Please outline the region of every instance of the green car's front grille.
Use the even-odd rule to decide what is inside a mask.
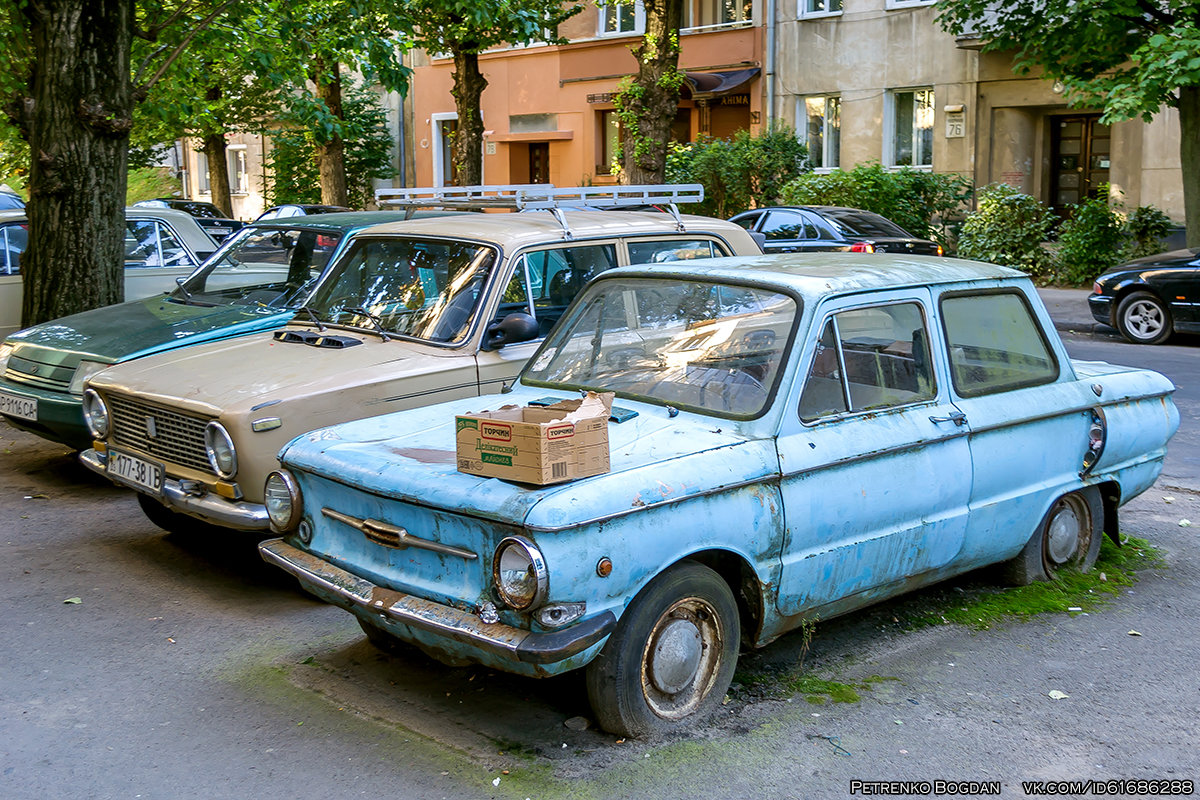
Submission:
[[[55,391],[67,391],[74,376],[76,365],[62,366],[14,354],[10,359],[4,374],[5,379],[12,382]]]

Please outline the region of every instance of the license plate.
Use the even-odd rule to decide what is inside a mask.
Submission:
[[[163,471],[162,465],[116,450],[108,450],[107,469],[108,476],[112,479],[135,488],[147,490],[155,494],[161,494],[162,489]]]
[[[36,422],[38,418],[37,409],[37,400],[25,398],[0,392],[0,413],[10,416]]]
[[[209,228],[210,232],[218,234],[227,234],[231,233],[231,229],[227,227],[218,227],[214,226]]]

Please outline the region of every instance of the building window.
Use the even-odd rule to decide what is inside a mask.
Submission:
[[[934,93],[932,88],[924,88],[889,92],[891,126],[890,153],[885,153],[885,163],[894,166],[906,166],[925,167],[932,166],[932,155],[934,112]]]
[[[639,0],[633,2],[619,3],[613,2],[600,4],[600,16],[599,35],[604,36],[639,34],[644,31],[644,8]]]
[[[246,153],[245,149],[229,150],[229,166],[230,188],[232,194],[249,194],[249,184]]]
[[[614,165],[618,162],[621,152],[621,140],[619,119],[616,110],[602,110],[597,113],[598,133],[598,140],[596,174],[601,175],[614,174]]]
[[[886,0],[886,8],[890,10],[932,5],[937,0]]]
[[[752,21],[752,0],[690,0],[685,8],[684,28],[694,28],[715,27],[748,23]]]
[[[799,17],[803,18],[836,15],[840,15],[843,9],[842,0],[798,0]]]
[[[810,166],[817,170],[832,169],[840,166],[840,96],[812,96],[799,99],[797,113],[797,129],[801,139],[808,148],[808,159]]]
[[[207,156],[203,151],[196,151],[196,171],[198,194],[211,194],[210,179]]]

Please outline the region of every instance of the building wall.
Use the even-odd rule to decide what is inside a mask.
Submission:
[[[538,46],[495,51],[480,55],[480,68],[489,83],[482,96],[482,112],[485,129],[484,181],[491,184],[524,183],[529,181],[530,143],[545,142],[549,148],[549,181],[561,186],[614,183],[602,159],[601,112],[614,109],[610,99],[621,77],[636,71],[636,62],[628,49],[641,38],[637,36],[598,36],[599,16],[596,6],[590,4],[559,31],[572,42],[562,46]],[[415,67],[412,94],[414,114],[415,185],[434,185],[439,140],[438,119],[454,115],[455,107],[451,94],[453,66],[451,59],[432,59]],[[750,25],[682,34],[680,68],[686,71],[705,72],[761,67],[762,29],[757,20]],[[761,76],[750,83],[744,105],[715,107],[709,119],[712,134],[727,136],[738,127],[748,127],[762,110]],[[700,135],[701,117],[695,101],[684,99],[679,108],[688,112],[687,139]]]
[[[227,154],[230,165],[230,184],[234,186],[234,170],[238,161],[237,153],[243,153],[246,170],[245,191],[232,191],[231,196],[234,217],[246,221],[253,220],[265,210],[265,159],[270,147],[269,140],[264,136],[253,134],[228,134],[227,139]],[[211,202],[211,196],[206,187],[206,168],[200,140],[183,140],[182,153],[182,166],[185,171],[184,177],[185,195],[189,198]]]

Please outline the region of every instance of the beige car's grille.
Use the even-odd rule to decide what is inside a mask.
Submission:
[[[147,403],[133,398],[109,395],[107,399],[111,423],[111,440],[114,445],[134,448],[170,463],[210,473],[212,469],[207,456],[204,441],[204,430],[210,419],[203,417],[187,414],[158,405]]]

